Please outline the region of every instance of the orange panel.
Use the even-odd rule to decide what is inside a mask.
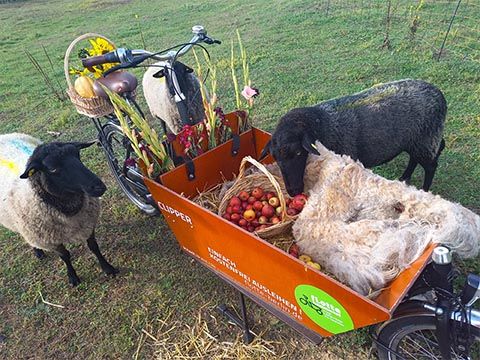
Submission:
[[[224,144],[194,159],[196,178],[192,181],[188,181],[184,165],[160,177],[163,185],[147,179],[145,181],[167,222],[183,249],[209,267],[220,273],[247,291],[254,294],[299,324],[324,336],[347,331],[387,320],[395,307],[423,268],[431,252],[431,248],[377,297],[376,302],[370,300],[322,273],[307,266],[302,262],[279,249],[192,202],[179,194],[190,197],[197,194],[197,189],[207,189],[222,181],[222,177],[231,179],[233,173],[237,173],[241,159],[248,154],[257,158],[271,135],[258,129],[253,129],[241,135],[241,143],[239,155],[231,156],[231,141]]]

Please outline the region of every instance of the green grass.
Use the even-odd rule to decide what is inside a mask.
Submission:
[[[364,1],[368,8],[361,9],[357,2],[334,0],[326,16],[326,1],[286,0],[245,2],[218,0],[200,3],[188,1],[44,1],[13,1],[0,6],[0,52],[3,56],[0,83],[0,129],[2,133],[17,131],[26,132],[48,141],[54,138],[46,132],[59,131],[61,140],[83,140],[95,138],[95,131],[89,120],[78,115],[70,103],[57,101],[24,54],[27,48],[64,88],[63,55],[69,43],[81,33],[94,32],[106,35],[122,47],[141,48],[140,24],[149,49],[161,49],[189,39],[191,25],[204,24],[211,35],[224,41],[223,45],[208,48],[224,73],[228,71],[229,42],[239,28],[251,62],[251,76],[261,93],[254,117],[255,125],[271,131],[280,115],[292,108],[355,92],[374,84],[404,78],[421,78],[435,84],[445,93],[449,106],[445,135],[447,146],[442,156],[432,191],[478,211],[480,207],[478,184],[480,173],[479,49],[466,38],[479,31],[480,6],[471,1],[461,9],[457,37],[449,39],[444,57],[438,62],[432,59],[432,51],[438,48],[452,7],[443,2],[428,1],[420,13],[421,24],[414,40],[408,40],[408,9],[415,1],[398,1],[390,35],[392,50],[381,49],[384,35],[384,1]],[[235,297],[232,291],[218,279],[182,253],[163,220],[142,215],[125,199],[111,177],[100,149],[92,148],[84,152],[83,159],[93,170],[104,178],[108,186],[98,232],[99,243],[106,257],[122,271],[115,280],[104,279],[91,253],[82,246],[73,247],[74,264],[83,282],[78,288],[70,289],[66,281],[64,265],[52,255],[39,263],[19,236],[0,229],[0,332],[8,338],[0,347],[0,358],[25,358],[133,358],[144,328],[161,340],[160,321],[173,311],[174,333],[180,340],[199,312],[209,321],[210,329],[222,341],[233,341],[239,332],[223,322],[217,314],[200,310],[207,303],[209,308]],[[319,353],[342,358],[369,357],[370,342],[364,331],[359,331],[329,339],[320,349],[304,341],[300,336],[256,306],[249,304],[255,323],[254,330],[271,343],[270,347],[287,358],[319,358]],[[406,165],[406,156],[376,170],[388,178],[398,177]],[[140,358],[151,358],[157,349],[154,341],[148,336],[139,351]],[[227,108],[232,94],[227,78],[220,88]],[[480,267],[477,260],[462,262],[462,270],[480,272]],[[39,291],[47,301],[63,305],[63,309],[42,304]],[[41,45],[49,52],[54,67],[51,71]],[[413,183],[420,185],[423,174],[417,169]],[[190,57],[186,63],[195,64]]]

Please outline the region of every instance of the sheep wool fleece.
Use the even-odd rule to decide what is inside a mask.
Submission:
[[[24,171],[27,162],[35,147],[42,143],[38,140],[26,134],[12,134],[0,135],[0,224],[10,230],[18,233],[32,246],[46,250],[53,250],[58,244],[84,241],[92,234],[97,221],[100,209],[99,199],[85,196],[83,209],[73,216],[67,216],[44,202],[35,192],[28,179],[20,179],[20,174]]]
[[[463,258],[478,256],[480,241],[480,216],[462,206],[399,181],[391,181],[375,174],[347,156],[340,156],[328,150],[318,141],[316,145],[321,155],[309,155],[304,178],[306,191],[309,195],[309,200],[293,226],[293,234],[302,253],[309,255],[329,272],[361,294],[366,294],[384,287],[423,253],[426,247],[431,243],[445,244]]]

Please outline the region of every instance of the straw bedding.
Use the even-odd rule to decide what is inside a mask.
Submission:
[[[461,257],[473,257],[478,254],[480,238],[480,217],[464,207],[400,182],[387,180],[373,173],[348,157],[335,154],[316,142],[321,156],[310,156],[305,173],[305,189],[309,196],[309,200],[293,226],[293,234],[302,253],[308,254],[326,270],[361,294],[365,294],[383,287],[411,263],[418,258],[430,243],[444,244],[452,249]]]

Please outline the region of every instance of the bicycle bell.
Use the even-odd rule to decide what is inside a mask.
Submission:
[[[202,35],[206,34],[205,28],[203,26],[199,25],[196,25],[192,27],[192,33],[196,34],[197,35]]]

